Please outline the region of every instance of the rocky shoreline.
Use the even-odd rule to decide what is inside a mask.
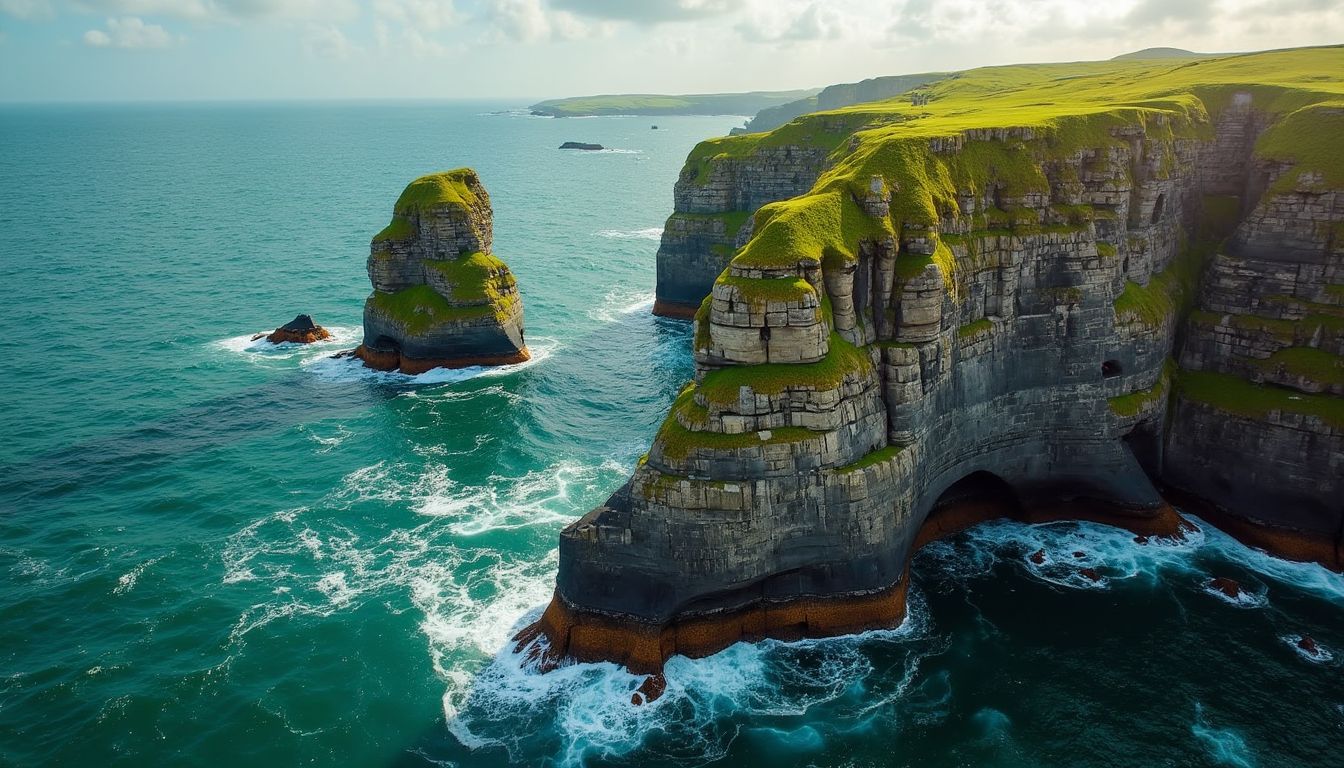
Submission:
[[[1133,76],[1136,102],[1152,87],[1184,95],[1156,106],[1090,107],[1116,95],[1097,73],[1071,78],[1085,107],[1032,124],[963,128],[966,114],[989,123],[997,106],[975,89],[975,71],[933,84],[915,100],[803,117],[774,132],[705,141],[686,160],[659,253],[656,314],[694,317],[696,371],[628,482],[600,506],[563,530],[553,607],[519,641],[538,639],[551,657],[614,661],[654,674],[670,653],[707,654],[739,639],[822,635],[899,622],[910,556],[929,539],[996,516],[1031,521],[1094,519],[1149,537],[1179,535],[1180,520],[1166,499],[1198,498],[1215,510],[1203,518],[1278,554],[1339,568],[1344,524],[1344,402],[1333,390],[1344,344],[1344,198],[1329,154],[1304,151],[1303,135],[1327,142],[1339,113],[1325,105],[1282,110],[1247,73],[1344,68],[1341,49],[1314,49],[1199,60],[1172,71],[1160,64],[1117,63]],[[1015,116],[1030,87],[997,96]],[[1303,85],[1299,103],[1326,98]]]

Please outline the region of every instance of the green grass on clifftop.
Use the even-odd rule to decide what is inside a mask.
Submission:
[[[1305,347],[1291,347],[1279,350],[1266,359],[1259,362],[1261,368],[1268,371],[1281,369],[1290,375],[1299,376],[1324,385],[1344,385],[1344,357],[1320,349]]]
[[[1123,141],[1112,130],[1140,126],[1150,138],[1212,137],[1212,119],[1240,93],[1251,94],[1253,108],[1272,116],[1272,126],[1256,146],[1257,154],[1298,164],[1291,176],[1315,172],[1329,185],[1344,186],[1344,152],[1337,152],[1344,116],[1344,47],[1332,46],[1182,60],[1164,59],[989,67],[954,74],[926,87],[931,102],[915,107],[906,97],[807,115],[769,133],[744,135],[702,142],[686,160],[700,182],[708,181],[714,161],[751,155],[773,147],[814,148],[829,153],[830,166],[808,194],[765,206],[757,216],[756,234],[734,259],[743,266],[780,267],[832,258],[853,259],[860,239],[877,237],[909,226],[930,227],[958,212],[958,194],[1049,192],[1041,162],[1083,150],[1119,146]],[[893,190],[891,221],[867,218],[855,202],[876,174]],[[964,135],[974,129],[997,129],[1004,140],[972,140]],[[935,151],[934,143],[962,142],[957,151]],[[1031,222],[1014,222],[1009,211],[1009,226],[1031,229]]]
[[[375,291],[368,299],[374,306],[399,322],[410,334],[421,334],[443,323],[458,322],[483,318],[501,313],[504,308],[489,304],[466,306],[454,306],[427,285],[420,285],[393,293]]]
[[[394,206],[394,213],[403,214],[420,211],[443,205],[456,205],[464,207],[470,207],[478,203],[474,188],[480,184],[474,170],[467,168],[459,168],[454,170],[426,175],[415,180],[408,185],[399,197]]]
[[[678,412],[685,418],[688,411],[695,411],[687,421],[703,424],[707,421],[707,414],[694,402],[695,386],[687,385],[674,402],[655,438],[655,444],[661,447],[663,455],[672,460],[686,459],[694,449],[732,451],[755,446],[798,442],[811,438],[818,438],[823,434],[799,427],[787,427],[771,430],[764,440],[759,432],[748,432],[740,434],[724,434],[715,432],[691,430],[684,427],[677,419]]]
[[[838,388],[846,375],[861,374],[871,371],[872,365],[866,352],[846,341],[836,333],[831,333],[827,356],[815,363],[799,364],[770,363],[753,365],[735,365],[713,371],[705,375],[699,389],[707,402],[722,406],[737,403],[741,387],[747,386],[759,394],[776,395],[789,388],[831,390]]]
[[[452,297],[455,301],[466,302],[499,301],[503,291],[516,288],[516,281],[502,260],[491,254],[475,252],[452,259],[440,260],[426,260],[424,264],[440,273],[452,286]]]
[[[1310,395],[1279,387],[1255,384],[1233,375],[1199,371],[1181,371],[1178,378],[1178,388],[1181,395],[1189,400],[1205,404],[1222,411],[1257,420],[1263,420],[1273,411],[1317,417],[1336,428],[1344,429],[1344,398],[1326,395]]]

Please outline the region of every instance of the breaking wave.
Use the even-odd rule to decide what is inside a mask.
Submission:
[[[663,227],[652,227],[632,230],[622,230],[608,229],[597,231],[597,236],[609,239],[625,239],[659,241],[662,237],[663,231]]]
[[[273,344],[263,337],[271,330],[236,336],[212,342],[211,347],[246,356],[254,362],[263,362],[296,359],[305,360],[324,357],[331,354],[333,349],[348,348],[358,343],[362,335],[362,328],[349,326],[325,326],[331,334],[330,338],[308,344],[285,343]]]
[[[411,375],[393,371],[379,371],[366,367],[361,360],[350,356],[335,357],[329,354],[317,355],[304,360],[302,364],[304,368],[320,378],[337,381],[371,381],[394,385],[417,385],[450,384],[482,377],[507,376],[543,362],[560,347],[555,339],[537,337],[527,344],[531,356],[529,360],[521,363],[497,366],[474,366],[456,369],[436,368],[421,374]]]
[[[647,316],[652,309],[655,299],[655,293],[651,291],[633,292],[627,289],[617,289],[608,293],[599,306],[588,310],[588,316],[595,320],[605,323],[613,323],[632,316]]]

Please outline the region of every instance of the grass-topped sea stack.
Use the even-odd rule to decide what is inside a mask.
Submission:
[[[473,170],[464,168],[422,177],[409,184],[396,202],[391,223],[373,238],[367,267],[374,290],[367,300],[364,315],[364,342],[355,353],[370,367],[413,374],[439,367],[451,368],[518,363],[530,358],[524,342],[523,310],[515,279],[506,265],[491,253],[492,211],[489,196]]]

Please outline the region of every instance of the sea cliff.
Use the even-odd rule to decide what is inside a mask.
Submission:
[[[741,639],[830,635],[900,622],[911,554],[923,542],[989,518],[1102,520],[1148,536],[1178,536],[1184,524],[1166,498],[1192,504],[1227,529],[1281,553],[1340,568],[1344,502],[1344,171],[1338,138],[1344,131],[1344,49],[1320,48],[1206,59],[1005,67],[956,73],[910,98],[809,115],[771,133],[708,141],[693,150],[677,186],[677,209],[659,254],[659,306],[666,315],[694,304],[696,370],[630,480],[607,501],[562,531],[556,595],[540,621],[520,637],[547,659],[610,660],[655,673],[670,654],[705,655]]]
[[[434,368],[516,363],[530,359],[524,340],[522,304],[515,279],[505,263],[492,254],[493,220],[489,197],[474,171],[465,168],[421,177],[408,185],[396,202],[391,223],[372,239],[367,268],[374,289],[364,309],[364,342],[355,352],[369,367],[415,374]]]

